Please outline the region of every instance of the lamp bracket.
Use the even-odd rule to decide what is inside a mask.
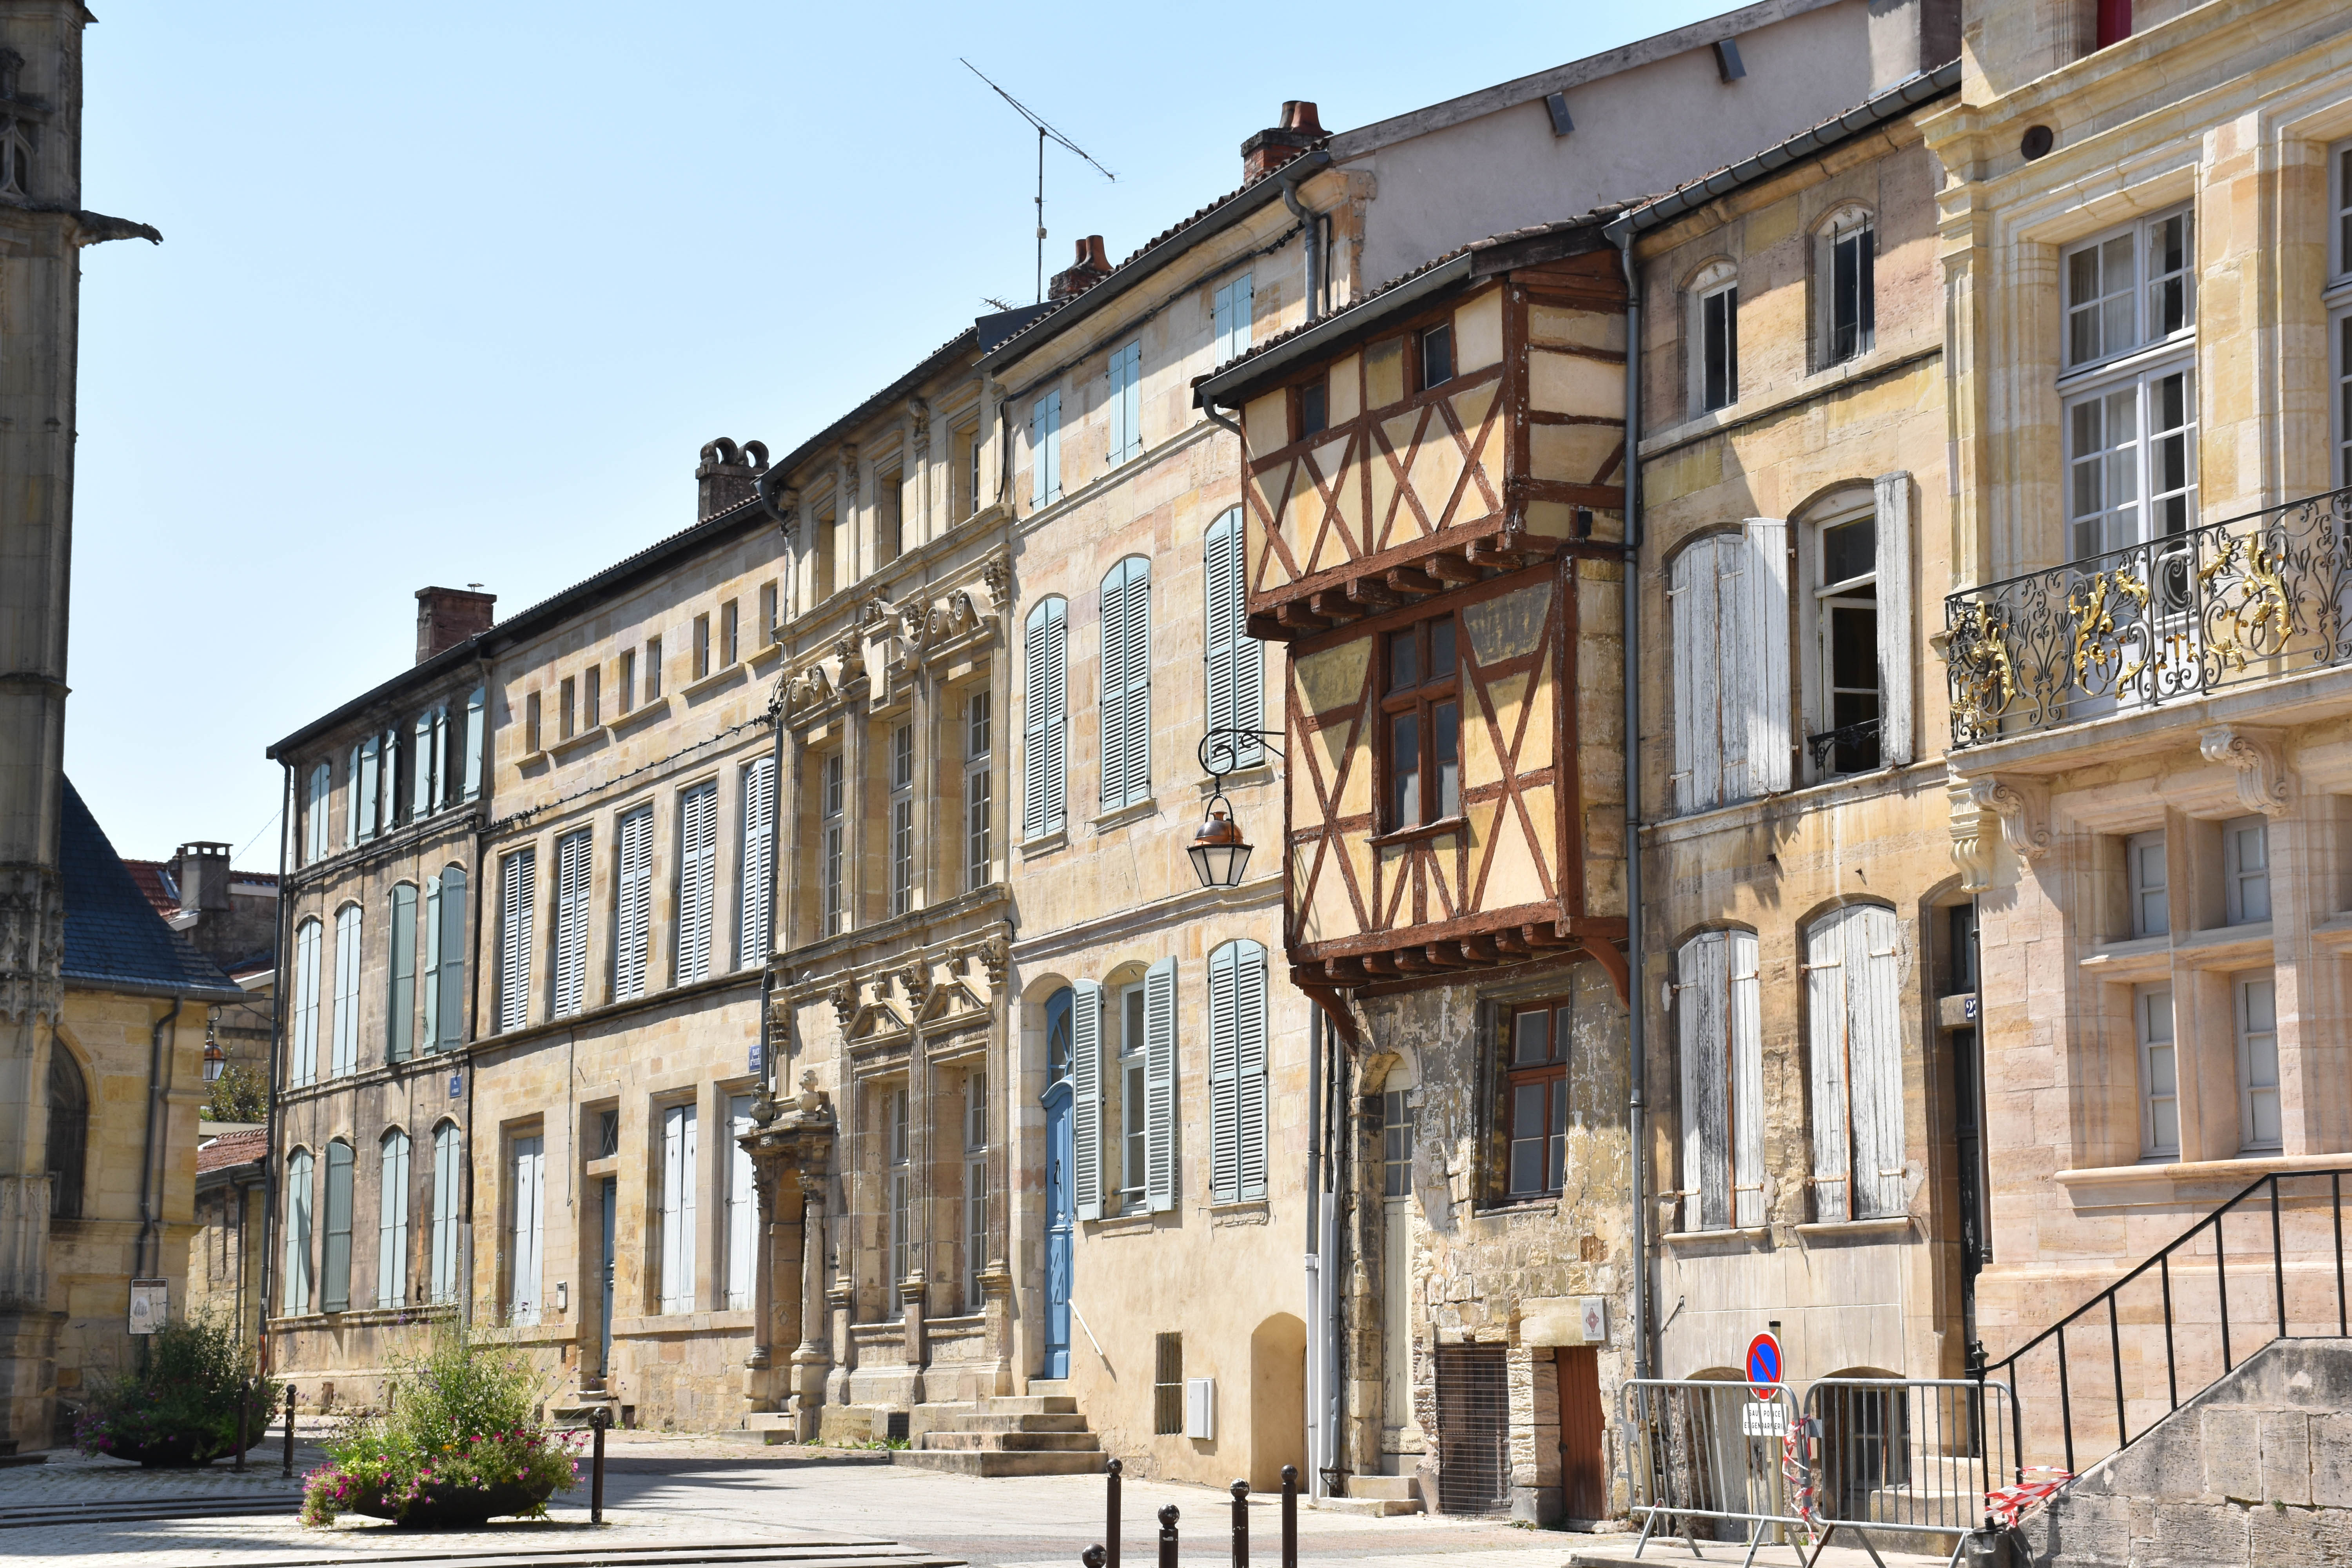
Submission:
[[[1242,743],[1244,740],[1255,740],[1278,757],[1284,754],[1273,742],[1282,732],[1229,728],[1216,728],[1206,731],[1198,747],[1198,758],[1205,773],[1220,781],[1241,767],[1244,748]]]

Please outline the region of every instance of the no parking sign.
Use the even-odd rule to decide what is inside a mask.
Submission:
[[[1747,1351],[1746,1368],[1748,1380],[1753,1384],[1773,1384],[1780,1382],[1783,1363],[1780,1344],[1772,1333],[1759,1333],[1751,1342]],[[1774,1390],[1759,1387],[1752,1391],[1759,1399],[1769,1400],[1775,1397]]]

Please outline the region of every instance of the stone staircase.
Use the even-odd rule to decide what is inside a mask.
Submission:
[[[1385,1476],[1359,1474],[1347,1478],[1347,1497],[1322,1500],[1314,1505],[1319,1510],[1355,1516],[1379,1518],[1419,1513],[1423,1510],[1414,1475]]]
[[[893,1454],[896,1464],[982,1477],[1086,1474],[1102,1471],[1106,1462],[1098,1442],[1077,1410],[1076,1399],[1066,1394],[1031,1394],[985,1399],[970,1411],[952,1415],[915,1439],[915,1446]]]

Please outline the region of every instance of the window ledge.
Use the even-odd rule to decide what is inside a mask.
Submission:
[[[2059,1170],[2053,1176],[2077,1210],[2144,1205],[2209,1205],[2235,1194],[2263,1175],[2275,1173],[2284,1177],[2340,1170],[2347,1162],[2344,1153],[2244,1153],[2225,1159],[2182,1162],[2162,1158],[2128,1165]],[[2283,1186],[2283,1194],[2292,1196],[2294,1189]]]
[[[1375,848],[1399,844],[1432,839],[1438,837],[1467,830],[1466,817],[1456,816],[1440,819],[1434,822],[1371,836],[1368,841]]]
[[[2261,921],[2192,932],[2179,943],[2174,951],[2179,961],[2189,968],[2200,970],[2221,970],[2257,967],[2273,962],[2275,952],[2272,921]]]
[[[1753,1247],[1769,1243],[1770,1232],[1769,1226],[1699,1231],[1664,1232],[1660,1238],[1671,1251],[1692,1250],[1713,1247],[1727,1251],[1741,1247]]]
[[[760,668],[781,658],[785,651],[781,640],[766,644],[748,656],[743,662],[746,666],[754,669]]]
[[[526,751],[515,758],[515,765],[519,770],[525,769],[549,762],[550,752],[543,748]]]
[[[730,684],[746,679],[745,666],[739,662],[722,668],[678,689],[677,695],[690,703]]]
[[[1802,1223],[1794,1227],[1798,1235],[1810,1242],[1819,1242],[1889,1240],[1908,1236],[1915,1229],[1912,1218],[1908,1215],[1843,1221]]]
[[[1262,763],[1230,772],[1221,780],[1212,777],[1203,777],[1197,785],[1199,795],[1205,800],[1230,788],[1244,788],[1274,782],[1276,773],[1270,763]]]
[[[670,710],[670,699],[666,695],[652,699],[625,713],[616,715],[608,727],[615,734],[667,718]]]
[[[1147,797],[1140,801],[1106,810],[1091,820],[1091,826],[1098,832],[1124,826],[1157,814],[1158,808],[1156,797]]]
[[[1024,859],[1039,857],[1066,847],[1068,841],[1066,828],[1058,828],[1038,837],[1023,841],[1020,846],[1020,851]]]
[[[2335,914],[2315,924],[2310,931],[2311,939],[2319,946],[2341,950],[2352,948],[2352,912]]]
[[[546,755],[560,761],[589,748],[593,743],[609,739],[606,728],[601,724],[582,731],[548,748]]]
[[[2159,980],[2168,975],[2171,966],[2171,951],[2168,937],[2159,936],[2103,944],[2083,956],[2079,965],[2094,979],[2121,983]]]

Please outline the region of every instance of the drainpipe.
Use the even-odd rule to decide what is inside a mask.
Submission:
[[[1278,176],[1285,204],[1301,225],[1306,269],[1306,321],[1311,324],[1322,316],[1322,269],[1321,239],[1323,218],[1303,205],[1297,197],[1297,189],[1301,174]]]
[[[1631,1180],[1633,1260],[1634,1367],[1636,1378],[1650,1377],[1654,1362],[1649,1317],[1650,1243],[1647,1185],[1644,995],[1641,843],[1640,691],[1642,643],[1639,631],[1642,522],[1638,448],[1640,437],[1641,292],[1633,258],[1634,229],[1629,225],[1617,237],[1628,293],[1625,386],[1625,491],[1622,601],[1623,735],[1622,739],[1628,976]]]
[[[174,1027],[185,998],[175,997],[170,1010],[152,1026],[148,1100],[144,1138],[140,1205],[141,1228],[134,1253],[134,1269],[137,1277],[152,1277],[150,1247],[156,1224],[154,1196],[158,1110],[163,1091],[163,1037],[166,1027]]]
[[[474,1322],[475,1212],[477,1152],[475,1128],[476,1045],[480,1037],[480,984],[485,955],[482,914],[491,868],[485,863],[495,790],[495,752],[483,757],[482,787],[477,798],[474,834],[474,872],[468,887],[473,953],[467,976],[467,1015],[466,1037],[459,1044],[465,1084],[463,1141],[463,1196],[460,1214],[460,1321],[469,1331]],[[482,733],[468,736],[468,744],[478,749],[486,747],[491,728],[489,687],[492,664],[480,636],[476,638],[478,681],[484,693]]]
[[[281,1104],[285,1068],[285,997],[289,983],[289,907],[294,880],[290,863],[291,825],[297,784],[293,763],[281,763],[285,782],[281,819],[281,835],[272,998],[271,1053],[262,1174],[263,1197],[262,1251],[258,1296],[254,1304],[257,1320],[257,1375],[266,1378],[270,1371],[268,1318],[275,1268],[273,1237],[278,1219],[279,1141],[283,1124]]]

